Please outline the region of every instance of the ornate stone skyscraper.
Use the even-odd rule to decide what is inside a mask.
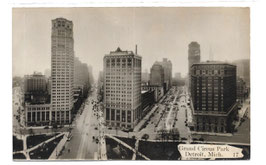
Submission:
[[[74,80],[73,82],[74,76],[74,52],[73,25],[72,21],[62,18],[57,18],[52,21],[52,33],[51,37],[52,41],[51,47],[51,63],[52,67],[51,74],[52,81],[51,90],[51,102],[52,106],[51,121],[53,123],[61,124],[65,124],[70,123],[71,119],[71,111],[73,107],[73,86]]]
[[[142,114],[141,103],[141,56],[135,54],[131,51],[123,51],[118,47],[116,51],[112,51],[108,54],[104,56],[104,104],[105,106],[104,115],[107,125],[111,127],[124,128],[133,128],[141,118]]]

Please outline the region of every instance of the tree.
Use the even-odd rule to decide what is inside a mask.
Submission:
[[[142,140],[143,138],[146,142],[149,137],[149,135],[148,134],[144,134],[142,137]]]
[[[29,135],[33,136],[34,134],[33,129],[31,127],[29,130]]]

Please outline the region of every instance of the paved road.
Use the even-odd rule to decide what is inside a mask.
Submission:
[[[13,120],[13,132],[17,134],[21,134],[19,133],[24,132],[20,130],[23,129],[24,125],[25,118],[24,113],[24,111],[22,111],[23,107],[22,105],[23,95],[20,87],[14,87],[12,90],[12,100]],[[18,122],[17,118],[16,120],[16,116],[20,116],[20,122]]]
[[[181,106],[186,104],[186,98],[187,97],[183,96],[181,97],[180,98],[178,104],[179,108],[178,115],[177,114],[177,119],[178,119],[176,124],[176,128],[178,128],[180,135],[181,138],[184,137],[188,139],[188,138],[190,134],[189,128],[185,125],[186,115],[186,105],[185,107],[181,107]]]
[[[71,159],[75,160],[94,159],[94,153],[97,152],[98,148],[97,144],[92,140],[92,136],[98,136],[98,131],[94,129],[97,125],[97,119],[93,112],[92,108],[93,106],[91,102],[92,100],[96,100],[97,96],[96,91],[94,91],[88,99],[82,114],[77,116],[76,121],[75,119],[74,125],[75,125],[72,131],[73,138],[69,141],[66,143],[64,152],[63,153],[59,158],[60,159]]]

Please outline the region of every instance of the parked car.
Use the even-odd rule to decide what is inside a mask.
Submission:
[[[49,126],[45,126],[44,129],[49,129]]]

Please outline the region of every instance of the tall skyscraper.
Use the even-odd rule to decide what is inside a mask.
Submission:
[[[107,125],[111,127],[126,128],[132,128],[136,125],[142,114],[141,101],[141,56],[135,54],[131,51],[123,51],[118,47],[116,51],[112,51],[108,54],[104,56],[104,107],[105,105],[104,115]]]
[[[236,66],[230,64],[219,62],[203,62],[205,63],[192,64],[191,69],[191,89],[192,107],[194,119],[195,126],[195,130],[202,132],[222,132],[220,133],[230,132],[232,128],[232,120],[236,112],[237,105],[236,102]]]
[[[190,69],[193,64],[195,63],[199,63],[200,61],[200,45],[196,42],[195,41],[191,42],[188,46],[188,69],[189,87],[188,86],[189,90],[191,85],[190,82],[190,77],[191,75],[190,70],[192,69]]]
[[[63,124],[70,123],[71,119],[71,111],[73,107],[73,86],[74,80],[73,82],[74,74],[74,50],[73,27],[73,22],[63,18],[57,18],[52,21],[52,34],[51,38],[52,40],[51,61],[52,69],[51,73],[52,81],[51,89],[52,87],[51,97],[52,107],[52,111],[51,115],[52,123]]]
[[[163,86],[164,82],[164,70],[162,66],[162,65],[157,62],[155,62],[152,67],[150,71],[151,75],[150,73],[150,85],[155,86],[153,85],[158,86]]]

